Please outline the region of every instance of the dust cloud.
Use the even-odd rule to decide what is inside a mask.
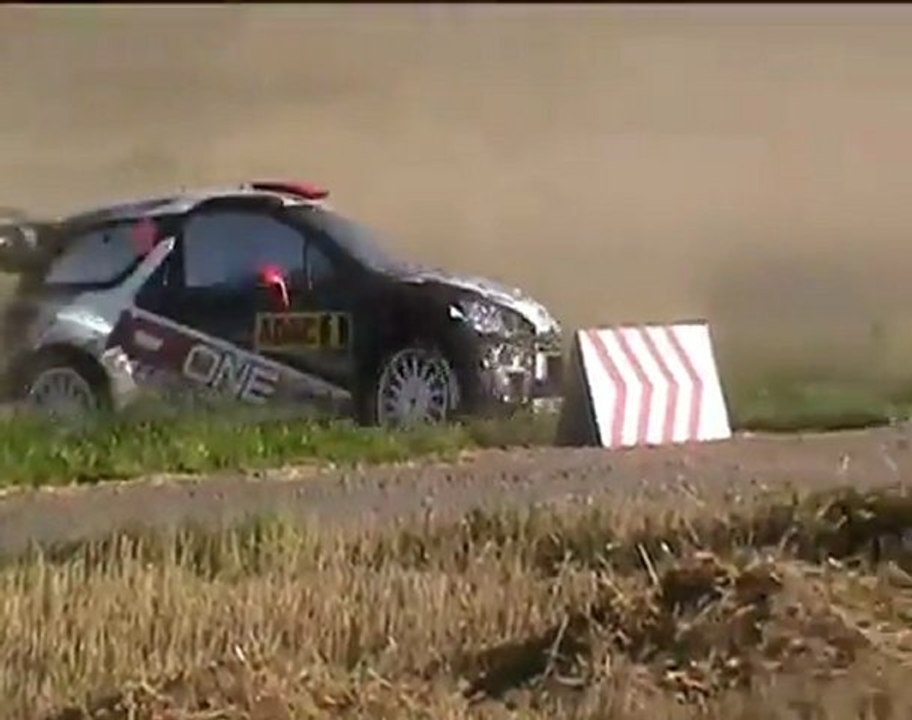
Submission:
[[[46,212],[192,184],[233,182],[256,176],[295,176],[327,184],[337,204],[382,230],[394,247],[424,262],[487,274],[525,287],[548,304],[570,326],[708,317],[724,361],[837,363],[875,374],[912,365],[912,141],[912,8],[905,6],[712,6],[232,5],[153,7],[3,6],[0,17],[0,203]]]

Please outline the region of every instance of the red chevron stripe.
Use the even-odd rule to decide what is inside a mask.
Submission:
[[[609,447],[613,448],[621,445],[623,436],[623,428],[627,390],[623,379],[614,364],[597,330],[587,330],[586,334],[596,353],[604,369],[610,377],[616,389],[617,395],[615,400],[610,443]]]
[[[690,358],[685,351],[678,335],[676,327],[666,328],[666,334],[688,375],[693,387],[693,396],[691,401],[688,434],[688,440],[697,440],[699,433],[703,395],[703,382],[696,370]]]
[[[617,329],[614,334],[621,349],[626,358],[633,368],[638,380],[641,384],[641,390],[640,399],[641,403],[637,429],[637,443],[643,443],[647,441],[653,391],[653,387],[639,359],[630,344],[623,329]]]
[[[674,425],[678,404],[679,386],[666,360],[660,351],[654,339],[646,328],[640,328],[639,331],[644,343],[658,366],[668,386],[668,394],[666,400],[662,434],[661,443],[670,443],[674,437]]]

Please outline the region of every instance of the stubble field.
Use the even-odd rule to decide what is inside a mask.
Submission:
[[[30,504],[13,497],[4,503],[5,548],[23,528],[46,542],[94,535],[93,541],[47,545],[0,570],[0,717],[240,719],[349,717],[428,718],[904,718],[912,709],[908,688],[912,658],[912,572],[909,539],[912,511],[906,478],[909,468],[908,431],[892,431],[872,454],[870,439],[848,438],[848,463],[835,439],[818,438],[791,445],[742,441],[726,448],[609,457],[595,451],[487,454],[456,465],[242,479],[223,478],[176,486],[100,487],[74,497],[48,492]],[[133,512],[132,532],[109,536],[104,531]],[[161,528],[189,517],[197,522],[175,534]],[[236,513],[244,506],[258,514],[245,522]]]
[[[0,13],[0,204],[55,212],[126,195],[261,176],[300,176],[328,184],[338,205],[386,231],[393,247],[422,261],[498,277],[524,287],[552,307],[568,327],[700,317],[710,320],[727,392],[755,397],[781,383],[822,384],[814,397],[842,405],[908,404],[912,353],[908,186],[912,11],[904,7],[372,7],[48,8],[7,6]],[[92,696],[94,718],[473,717],[814,717],[906,717],[909,711],[910,592],[907,430],[898,428],[826,438],[742,439],[712,447],[610,454],[595,450],[485,450],[454,465],[416,460],[404,467],[272,471],[262,475],[11,493],[0,501],[0,550],[14,553],[34,540],[67,544],[0,569],[0,717],[40,717]],[[89,545],[110,529],[189,521],[197,528],[180,540],[158,536]],[[874,489],[895,486],[889,496],[792,498],[844,486]],[[270,515],[281,509],[288,517],[228,531],[249,512]],[[536,502],[557,506],[514,517]]]

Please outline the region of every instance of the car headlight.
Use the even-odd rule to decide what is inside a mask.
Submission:
[[[513,337],[523,330],[523,320],[519,315],[495,304],[479,300],[468,300],[450,306],[450,315],[455,319],[461,320],[470,326],[474,331],[484,335],[493,335],[506,338]]]

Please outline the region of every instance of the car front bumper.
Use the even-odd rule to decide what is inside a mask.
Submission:
[[[512,343],[506,340],[490,340],[479,346],[477,354],[472,363],[475,370],[468,379],[467,411],[471,413],[497,414],[523,408],[539,411],[552,411],[560,409],[563,393],[564,365],[559,336],[546,338],[535,338],[534,342]]]

